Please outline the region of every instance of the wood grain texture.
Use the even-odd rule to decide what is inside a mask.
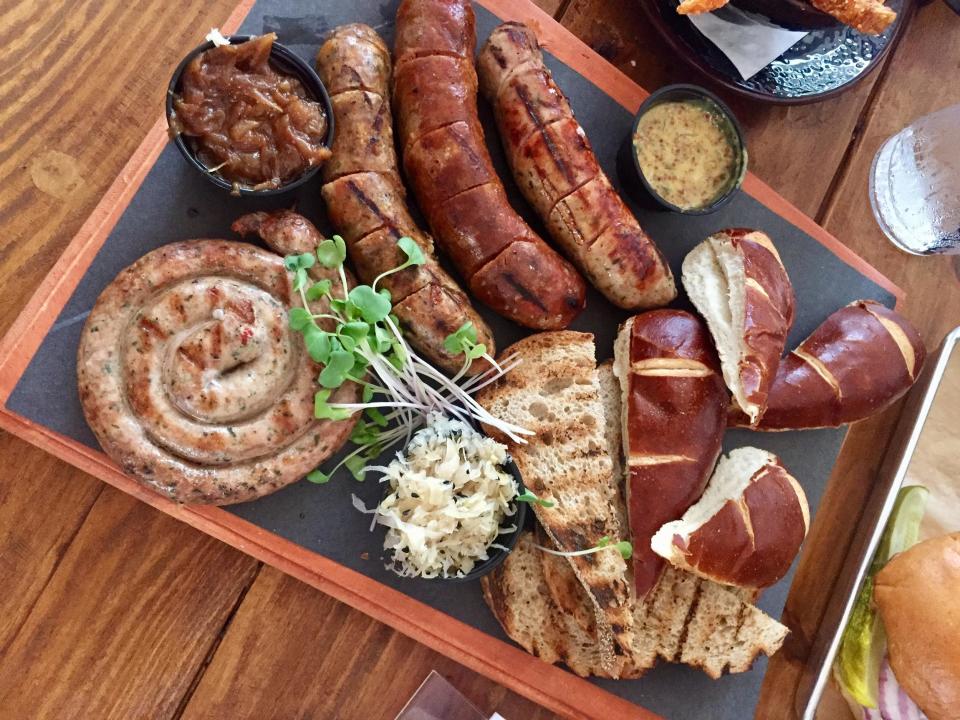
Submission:
[[[480,709],[490,714],[495,710],[509,718],[547,719],[555,716],[487,681],[431,650],[274,569],[265,566],[252,587],[182,715],[184,720],[212,718],[283,720],[290,718],[337,718],[341,720],[394,717],[419,686],[430,668],[437,670]]]
[[[234,607],[256,572],[258,563],[242,553],[158,513],[112,488],[104,488],[47,586],[0,661],[0,716],[7,718],[171,718]]]
[[[343,605],[267,568],[257,577],[219,647],[218,634],[257,566],[253,561],[107,488],[98,501],[99,483],[5,436],[0,448],[9,465],[0,492],[0,580],[9,591],[0,596],[0,649],[0,717],[177,717],[230,717],[234,693],[268,717],[325,717],[322,691],[365,708],[364,717],[389,717],[389,703],[411,693],[431,668],[438,668],[483,709],[497,709],[510,719],[551,715]],[[235,0],[201,3],[96,3],[86,0],[47,5],[0,0],[0,14],[9,40],[0,50],[5,69],[0,93],[0,223],[7,233],[0,247],[0,329],[5,329],[161,111],[162,87],[180,56],[226,17]],[[866,171],[879,141],[921,114],[958,100],[958,20],[939,4],[923,10],[882,75],[875,74],[853,92],[818,105],[776,110],[727,96],[747,129],[754,171],[809,214],[822,209],[830,230],[910,291],[906,311],[932,343],[960,319],[956,265],[942,258],[917,260],[893,251],[876,229],[866,201]],[[793,688],[828,587],[849,540],[899,409],[852,429],[808,543],[787,610],[801,629],[771,664],[757,718],[790,718]],[[539,4],[649,90],[675,80],[704,82],[656,38],[632,0],[537,0]],[[214,650],[211,664],[189,697],[207,653]]]
[[[253,561],[109,489],[103,491],[138,518],[124,531],[160,549],[150,563],[178,568],[177,546],[186,534],[195,540],[183,546],[194,567],[174,577],[152,574],[149,611],[123,593],[117,601],[104,597],[95,561],[101,550],[130,539],[89,530],[83,521],[104,485],[9,435],[0,435],[0,455],[11,460],[0,487],[0,606],[0,651],[9,646],[0,661],[0,718],[51,717],[174,717],[204,658],[200,650],[214,644],[219,630],[206,593],[219,597],[206,575],[234,589],[248,580]],[[8,327],[163,109],[163,87],[180,58],[228,15],[236,0],[216,0],[206,3],[101,3],[82,0],[47,5],[0,0],[0,15],[9,40],[0,49],[5,68],[0,97],[0,224],[5,232],[0,247],[0,334]],[[345,637],[373,623],[382,633],[418,650],[409,672],[421,678],[443,661],[464,691],[507,709],[532,707],[527,701],[415,644],[354,610],[301,586],[341,612]],[[136,563],[117,563],[109,567],[110,582],[121,589],[142,578]],[[210,624],[196,627],[195,648],[184,643],[190,633],[170,616],[195,613],[210,615]],[[356,692],[375,696],[383,678],[353,678]],[[43,639],[61,634],[57,616],[72,621],[71,634],[53,646]],[[538,5],[552,14],[563,0],[539,0]],[[160,578],[178,585],[178,596],[164,593]],[[83,533],[80,551],[69,545],[82,526]],[[197,553],[196,541],[218,549]],[[137,616],[156,615],[141,624]],[[96,522],[104,522],[98,505]],[[69,546],[69,560],[60,565]]]
[[[923,115],[960,100],[960,87],[955,70],[960,66],[960,47],[956,42],[960,19],[940,2],[921,8],[904,36],[869,107],[865,109],[863,125],[834,191],[825,204],[824,226],[906,291],[907,298],[901,309],[922,334],[929,352],[934,351],[948,331],[960,324],[960,284],[950,257],[915,258],[898,250],[885,238],[874,219],[868,197],[868,177],[873,157],[884,140]],[[761,706],[774,708],[797,683],[812,639],[824,612],[831,587],[857,531],[861,513],[870,498],[884,454],[898,423],[902,402],[896,406],[851,428],[810,532],[786,608],[787,615],[800,630],[792,635],[782,652],[769,664]],[[793,717],[770,710],[770,718]]]
[[[67,549],[103,488],[98,480],[78,473],[64,462],[5,433],[0,433],[0,457],[17,459],[9,464],[0,485],[0,580],[4,588],[0,595],[0,657],[10,644],[54,573]],[[64,477],[75,476],[72,482],[64,482]]]
[[[84,0],[50,3],[20,3],[3,0],[0,6],[5,31],[3,80],[0,84],[0,175],[4,180],[0,201],[0,225],[5,229],[0,249],[0,277],[4,278],[0,315],[0,331],[6,331],[19,308],[24,304],[162,110],[166,84],[180,57],[200,42],[210,27],[225,19],[236,0],[214,0],[202,3],[151,2],[147,3],[100,2]]]
[[[730,105],[744,128],[750,157],[750,169],[806,214],[815,217],[840,165],[857,126],[861,111],[880,72],[873,73],[854,89],[836,98],[812,105],[781,107],[767,105],[735,95],[688,65],[674,53],[647,19],[640,0],[605,2],[601,0],[572,0],[560,19],[563,24],[600,54],[650,92],[664,85],[680,82],[694,83],[708,87]]]

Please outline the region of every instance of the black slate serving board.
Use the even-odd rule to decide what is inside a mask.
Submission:
[[[172,145],[166,146],[12,392],[6,407],[26,418],[96,449],[97,443],[85,423],[77,395],[74,360],[82,324],[99,293],[120,270],[150,250],[169,242],[198,237],[232,237],[228,226],[238,215],[253,210],[295,206],[328,232],[317,179],[298,189],[295,198],[248,199],[231,197],[189,168]],[[382,559],[382,531],[369,531],[369,518],[353,510],[350,495],[355,492],[369,508],[377,502],[381,489],[375,481],[357,483],[347,473],[320,487],[303,481],[260,500],[226,508],[240,517],[411,596],[499,639],[506,637],[482,601],[478,584],[401,579],[385,569]],[[729,226],[749,226],[764,230],[774,239],[796,289],[799,310],[788,344],[793,347],[835,309],[857,298],[874,298],[892,307],[894,296],[837,258],[824,246],[742,192],[713,216],[685,217],[634,207],[642,224],[659,243],[678,277],[682,256],[710,233]],[[594,681],[608,691],[675,720],[739,720],[753,713],[766,665],[761,659],[750,672],[713,681],[701,673],[682,666],[663,664],[638,681]],[[294,0],[258,0],[242,25],[240,33],[278,32],[279,40],[310,61],[328,30],[346,22],[365,22],[375,27],[391,44],[397,0],[298,2]],[[725,449],[752,444],[777,453],[803,484],[815,513],[845,433],[835,430],[765,434],[736,430],[726,434]],[[616,184],[616,153],[630,129],[631,113],[549,53],[547,59],[560,86],[566,92],[606,171]],[[587,309],[571,328],[595,333],[600,360],[610,356],[616,327],[627,316],[591,291]],[[539,231],[544,229],[511,184],[488,108],[483,108],[488,144],[514,204]],[[777,618],[782,613],[792,573],[762,596],[758,606]],[[487,312],[501,349],[527,332]],[[497,22],[495,15],[477,6],[478,39],[481,44]],[[675,305],[689,307],[684,297]],[[158,81],[158,94],[166,84]]]

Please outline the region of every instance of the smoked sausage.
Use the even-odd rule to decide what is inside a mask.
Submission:
[[[477,298],[517,324],[536,329],[565,328],[584,307],[585,284],[574,268],[543,241],[513,210],[487,150],[477,111],[477,77],[473,62],[476,42],[474,13],[469,0],[402,0],[397,14],[393,97],[398,117],[398,135],[406,176],[442,250],[447,253]]]
[[[669,267],[659,250],[629,210],[601,168],[582,127],[578,124],[567,100],[544,63],[534,31],[521,23],[507,22],[496,28],[481,50],[478,62],[480,89],[492,105],[509,165],[523,194],[544,220],[553,239],[588,279],[609,301],[627,310],[664,306],[676,297],[676,286]]]
[[[432,238],[416,225],[406,205],[404,188],[398,172],[389,99],[391,64],[388,47],[373,29],[360,23],[337,27],[321,47],[316,58],[317,70],[330,95],[337,131],[330,158],[324,167],[322,193],[332,222],[346,242],[348,254],[362,282],[370,283],[382,273],[398,266],[406,259],[396,243],[401,237],[410,236],[422,250],[428,261],[383,278],[381,285],[390,291],[394,309],[409,342],[439,367],[452,374],[463,365],[463,354],[452,355],[444,347],[445,338],[469,321],[477,331],[477,341],[485,345],[491,357],[495,351],[493,335],[461,289],[435,259]],[[471,365],[470,372],[480,372],[490,367],[481,357]]]

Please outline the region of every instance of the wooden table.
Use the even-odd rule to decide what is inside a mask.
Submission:
[[[5,470],[0,496],[0,718],[391,718],[432,668],[441,672],[485,711],[497,710],[509,718],[547,718],[553,715],[359,613],[53,459],[13,437],[0,434]],[[6,29],[0,55],[0,275],[0,331],[5,331],[161,111],[162,87],[180,57],[226,17],[234,1],[129,3],[70,0],[60,3],[22,3],[0,0],[0,25]],[[960,19],[939,2],[921,9],[883,66],[855,89],[837,99],[810,106],[776,109],[724,95],[745,123],[754,171],[908,292],[904,310],[932,348],[960,319],[960,265],[955,259],[905,257],[884,240],[872,217],[867,198],[867,172],[880,141],[923,114],[960,101]],[[770,665],[758,718],[790,718],[797,675],[900,409],[895,408],[852,429],[811,532],[786,611],[796,631]],[[639,83],[651,90],[669,81],[704,81],[665,48],[631,0],[538,0],[540,5]]]

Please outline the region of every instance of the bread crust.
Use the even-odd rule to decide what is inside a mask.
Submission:
[[[620,330],[615,347],[615,373],[619,378],[623,395],[623,444],[627,470],[627,505],[634,551],[633,566],[635,589],[638,597],[643,597],[656,585],[665,563],[650,547],[650,539],[664,523],[678,519],[702,493],[719,454],[726,422],[727,394],[708,332],[702,321],[689,313],[677,310],[655,310],[630,318]]]
[[[745,228],[731,228],[711,235],[685,258],[683,266],[683,283],[692,301],[707,322],[719,353],[725,380],[738,404],[754,425],[761,419],[766,409],[768,394],[783,353],[787,335],[793,323],[795,300],[792,285],[773,242],[765,233]],[[698,286],[711,280],[724,292],[720,298]],[[696,263],[712,257],[712,268],[699,268]]]
[[[533,506],[534,512],[552,542],[564,552],[594,548],[604,536],[611,540],[627,538],[627,529],[621,527],[611,494],[613,467],[607,445],[592,334],[568,331],[534,334],[501,351],[501,362],[514,355],[523,361],[498,381],[477,393],[477,401],[493,415],[530,429],[536,434],[524,444],[513,443],[489,427],[488,432],[506,444],[521,472],[524,483],[535,494],[554,503],[553,507]],[[599,642],[605,666],[612,672],[616,666],[615,644],[625,651],[632,642],[632,619],[626,561],[612,549],[567,559],[589,596],[596,616]]]
[[[960,705],[960,601],[960,533],[954,533],[925,541],[894,557],[874,578],[874,596],[887,636],[889,661],[899,683],[930,720],[954,720]]]
[[[769,459],[753,473],[743,491],[727,500],[714,514],[695,527],[684,527],[681,532],[680,523],[671,523],[663,529],[665,535],[674,527],[667,559],[676,566],[721,584],[756,589],[769,587],[784,577],[798,553],[809,527],[809,510],[803,489],[774,455],[768,453]],[[660,551],[659,541],[653,544]]]
[[[602,661],[597,635],[583,621],[590,616],[590,601],[568,563],[537,548],[531,533],[526,532],[503,564],[481,580],[484,599],[507,635],[524,649],[548,663],[564,663],[577,675],[625,679],[638,679],[662,659],[698,668],[715,680],[725,672],[736,673],[747,672],[760,654],[772,655],[780,648],[789,630],[748,603],[730,589],[674,568],[668,568],[647,600],[634,602],[631,607],[636,631],[629,651],[616,656],[612,666]]]
[[[913,385],[922,369],[926,352],[920,335],[902,315],[874,301],[858,300],[833,313],[807,338],[781,362],[768,396],[767,410],[756,429],[771,431],[834,427],[864,419],[895,402]],[[732,411],[729,424],[736,426],[748,425],[749,421],[741,412]]]

